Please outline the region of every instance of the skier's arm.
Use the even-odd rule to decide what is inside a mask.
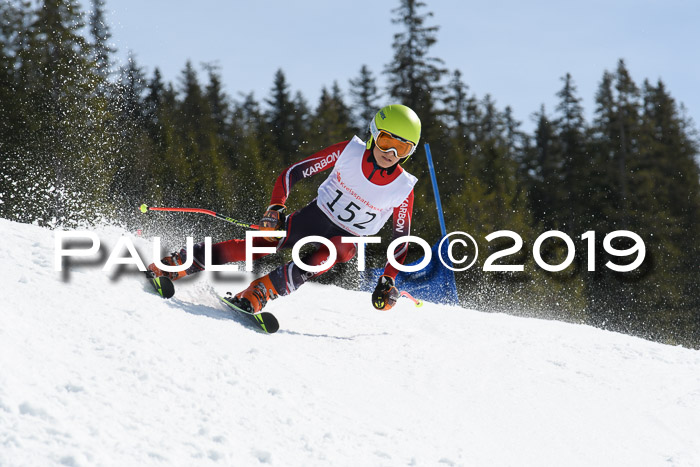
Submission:
[[[372,297],[372,301],[374,308],[382,310],[389,310],[394,306],[399,297],[399,292],[395,285],[395,280],[398,270],[388,262],[387,263],[384,270],[384,274],[380,277]],[[413,190],[404,202],[398,207],[394,208],[393,217],[393,230],[392,241],[397,238],[409,235],[414,197]],[[406,258],[408,250],[408,241],[395,249],[394,257],[399,264],[403,264]]]
[[[412,190],[409,195],[403,203],[394,209],[393,216],[393,230],[392,241],[397,238],[410,235],[410,231],[414,198],[414,194]],[[407,256],[408,248],[408,241],[397,247],[394,253],[394,258],[399,264],[403,264]],[[399,271],[387,261],[384,271],[384,275],[389,276],[394,280]]]
[[[342,152],[349,141],[345,141],[328,147],[286,168],[278,177],[272,192],[270,205],[284,205],[290,193],[292,186],[298,181],[329,169],[334,166],[338,157]]]

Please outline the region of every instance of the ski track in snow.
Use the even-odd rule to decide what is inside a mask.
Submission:
[[[313,283],[267,306],[280,320],[281,328],[276,335],[263,335],[220,305],[217,295],[247,286],[250,276],[222,279],[206,274],[176,282],[176,297],[168,301],[155,296],[139,272],[105,273],[99,264],[74,261],[66,275],[53,270],[54,236],[50,230],[0,219],[0,453],[0,466],[91,465],[380,466],[543,465],[700,466],[700,352],[573,324],[492,314],[427,303],[418,310],[405,300],[388,312],[373,311],[368,294]],[[98,232],[103,244],[114,244],[125,231],[107,226]],[[150,244],[137,237],[133,240],[145,258],[151,258]]]

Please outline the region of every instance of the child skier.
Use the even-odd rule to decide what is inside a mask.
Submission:
[[[286,230],[286,237],[278,238],[255,237],[253,245],[257,247],[272,246],[279,250],[293,247],[295,243],[307,236],[316,235],[329,239],[336,248],[338,262],[347,262],[355,255],[356,249],[354,243],[341,243],[341,237],[375,235],[393,213],[393,238],[409,235],[414,196],[413,187],[418,180],[400,165],[415,151],[420,137],[421,123],[416,113],[404,105],[390,105],[379,110],[368,126],[371,134],[367,144],[355,136],[351,140],[335,144],[286,168],[278,177],[272,193],[271,202],[260,222],[261,230]],[[318,273],[307,272],[291,261],[251,283],[249,287],[236,295],[233,300],[238,307],[253,313],[259,313],[268,301],[293,292],[309,279],[329,270],[333,264]],[[318,196],[306,206],[288,216],[284,215],[286,201],[294,184],[300,180],[331,169],[331,173],[318,189]],[[392,308],[399,296],[394,280],[398,271],[388,262],[371,298],[374,308],[386,310]],[[245,239],[234,239],[212,245],[212,264],[223,264],[245,260]],[[198,243],[193,248],[194,263],[185,271],[170,273],[161,270],[153,264],[147,267],[157,276],[167,276],[173,280],[204,270],[204,243]],[[317,249],[302,259],[305,264],[317,266],[325,263],[329,256],[329,249],[324,245],[319,243]],[[189,253],[183,248],[180,252],[162,259],[162,263],[170,265],[183,265]],[[404,243],[395,253],[395,259],[402,265],[407,255],[408,243]]]

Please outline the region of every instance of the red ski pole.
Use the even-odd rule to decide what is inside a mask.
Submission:
[[[260,226],[255,224],[251,224],[228,217],[210,210],[197,208],[160,207],[150,207],[143,203],[140,207],[140,211],[144,213],[151,211],[186,212],[208,214],[209,215],[241,227],[259,230]]]

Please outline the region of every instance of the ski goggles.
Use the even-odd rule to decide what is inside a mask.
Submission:
[[[394,151],[396,157],[401,158],[407,157],[413,153],[415,146],[413,143],[402,139],[384,130],[379,130],[377,137],[375,138],[375,142],[378,148],[384,152]]]
[[[416,147],[414,143],[399,137],[385,130],[381,130],[377,129],[376,124],[372,120],[370,127],[371,132],[377,146],[381,151],[386,152],[393,151],[397,158],[405,158],[409,156],[414,152]]]

